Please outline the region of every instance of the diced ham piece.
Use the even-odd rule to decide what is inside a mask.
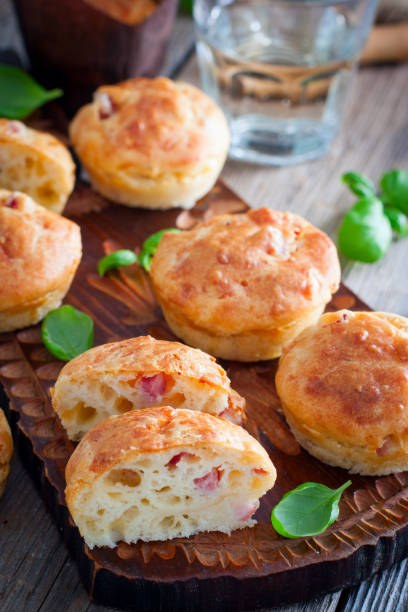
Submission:
[[[9,121],[7,126],[10,132],[14,133],[18,134],[16,133],[22,132],[23,128],[24,130],[24,125],[21,123],[17,121]]]
[[[181,452],[174,456],[166,465],[166,468],[170,466],[175,467],[179,462],[182,458],[194,457],[194,454],[186,452]]]
[[[104,93],[98,94],[99,108],[99,118],[102,120],[107,119],[113,115],[115,111],[114,105],[111,99],[108,94]]]
[[[245,521],[249,520],[256,511],[258,509],[259,503],[257,502],[253,502],[251,503],[244,503],[240,505],[236,508],[236,513],[237,519],[241,521]]]
[[[268,472],[262,468],[254,468],[252,471],[257,474],[267,474]]]
[[[218,417],[222,418],[231,422],[238,425],[241,425],[242,421],[230,408],[227,408],[217,415],[219,416]]]
[[[16,196],[11,196],[9,200],[7,201],[6,206],[12,208],[17,208],[18,204],[18,201]]]
[[[141,379],[141,388],[144,394],[147,398],[149,402],[160,401],[165,391],[166,385],[166,380],[164,375],[160,373],[149,376],[143,376]]]
[[[381,457],[382,457],[391,452],[395,449],[395,443],[392,438],[391,436],[386,436],[382,445],[382,446],[376,449],[376,454]]]
[[[213,468],[210,472],[203,476],[204,477],[194,479],[194,484],[196,488],[203,492],[209,492],[214,491],[217,487],[219,483],[220,477],[220,473],[217,468]]]

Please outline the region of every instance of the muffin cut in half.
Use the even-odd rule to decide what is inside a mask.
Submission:
[[[122,541],[129,543],[138,541],[165,540],[180,536],[187,537],[202,531],[220,531],[229,534],[232,530],[252,525],[256,522],[251,518],[259,506],[259,498],[274,485],[276,477],[275,469],[266,452],[259,443],[242,428],[229,422],[205,413],[183,409],[178,410],[168,407],[157,407],[110,417],[88,432],[73,453],[66,467],[66,502],[73,519],[88,547],[101,546],[114,547],[117,542]]]
[[[0,187],[10,190],[23,192],[30,196],[39,204],[56,213],[61,213],[74,186],[75,176],[75,168],[74,163],[67,147],[51,134],[33,129],[28,127],[20,121],[0,119]]]
[[[28,196],[22,193],[0,190],[0,332],[10,331],[32,325],[38,322],[51,310],[59,306],[69,288],[81,258],[82,252],[81,239],[79,226],[73,222],[52,212],[37,204]]]
[[[243,361],[254,361],[271,359],[280,355],[283,347],[305,328],[315,323],[338,287],[340,279],[340,268],[336,248],[328,236],[303,219],[291,213],[262,208],[242,214],[217,216],[195,226],[192,230],[164,235],[153,257],[150,272],[156,295],[168,324],[175,334],[189,344],[221,358]]]
[[[109,416],[126,412],[130,410],[166,404],[176,408],[184,408],[211,413],[239,424],[244,418],[245,400],[230,387],[230,382],[223,368],[217,364],[214,358],[201,351],[176,342],[157,340],[149,336],[141,336],[92,348],[69,362],[61,371],[54,387],[51,391],[53,406],[71,439],[78,440],[92,427]]]
[[[311,454],[326,463],[348,469],[352,473],[367,475],[383,475],[408,469],[408,319],[397,315],[379,312],[354,312],[343,310],[323,315],[316,325],[306,330],[285,349],[276,376],[276,387],[289,425],[299,443]]]
[[[221,109],[199,89],[189,84],[161,77],[153,79],[136,78],[113,85],[100,87],[95,93],[93,102],[81,108],[70,124],[70,135],[75,149],[89,176],[94,189],[111,200],[128,206],[161,209],[176,207],[190,208],[212,188],[220,173],[227,155],[230,139],[227,121]]]

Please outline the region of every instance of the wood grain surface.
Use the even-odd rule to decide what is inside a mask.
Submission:
[[[229,162],[222,175],[231,187],[254,206],[267,205],[282,209],[287,208],[308,217],[334,237],[341,214],[353,202],[338,180],[342,169],[364,170],[374,178],[393,166],[408,167],[408,106],[407,99],[408,65],[365,68],[357,75],[344,128],[327,158],[291,169],[271,169]],[[77,569],[70,559],[57,530],[17,455],[14,455],[8,488],[0,502],[0,608],[6,610],[92,612],[106,612],[113,609],[91,603],[79,580]],[[405,612],[408,608],[408,563],[405,561],[359,586],[298,605],[274,609],[274,612],[326,611],[371,612]],[[408,256],[407,243],[394,244],[383,262],[370,266],[343,262],[343,280],[372,307],[408,314]],[[178,18],[164,74],[178,74],[185,80],[197,81],[197,72],[193,61],[180,70],[191,51],[193,36],[191,22],[186,18]],[[13,48],[24,58],[22,47],[12,15],[9,0],[0,0],[0,50]]]

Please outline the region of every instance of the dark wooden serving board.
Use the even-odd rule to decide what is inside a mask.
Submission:
[[[345,471],[324,465],[301,450],[284,421],[274,387],[275,362],[248,364],[224,362],[233,385],[247,399],[248,429],[267,449],[277,469],[277,485],[262,499],[255,528],[235,531],[231,536],[212,532],[165,542],[121,544],[116,549],[98,548],[88,551],[71,519],[64,501],[64,468],[73,448],[51,406],[49,392],[63,364],[52,357],[41,343],[40,326],[0,336],[0,380],[9,399],[9,414],[22,459],[37,484],[71,554],[77,564],[85,586],[94,599],[107,605],[136,609],[140,612],[227,611],[253,610],[302,600],[361,581],[408,555],[408,472],[380,478],[352,476],[352,485],[342,497],[339,520],[320,536],[289,540],[276,535],[270,523],[270,511],[284,493],[303,482],[313,480],[336,488],[349,477]],[[148,235],[164,227],[189,227],[218,213],[246,211],[246,205],[220,182],[192,211],[146,211],[111,205],[84,184],[79,184],[65,212],[81,225],[84,255],[66,302],[89,313],[95,321],[95,345],[147,333],[159,338],[174,338],[164,322],[151,290],[147,275],[136,265],[99,279],[96,270],[97,262],[104,254],[119,247],[137,248]],[[369,309],[343,285],[327,308]]]

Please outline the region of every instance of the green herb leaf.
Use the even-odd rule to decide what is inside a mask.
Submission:
[[[408,215],[408,171],[399,169],[393,169],[382,176],[380,184],[383,194],[382,199],[388,204],[400,210],[404,213]]]
[[[177,233],[181,231],[176,228],[167,228],[169,229],[164,229],[157,232],[148,237],[144,242],[142,246],[142,249],[138,257],[139,264],[148,272],[149,272],[152,259],[155,252],[162,238],[165,233]]]
[[[100,276],[103,276],[108,270],[123,266],[127,266],[132,264],[138,261],[138,257],[133,251],[125,249],[121,249],[107,255],[100,259],[98,263],[98,272]]]
[[[370,198],[362,198],[345,214],[339,230],[339,248],[342,253],[351,259],[363,262],[371,263],[377,261],[385,254],[388,249],[392,239],[392,231],[390,222],[384,213],[384,208],[382,203],[378,198],[372,197]]]
[[[0,116],[12,119],[23,119],[33,111],[47,102],[63,95],[62,90],[56,89],[48,91],[41,86],[30,76],[22,70],[5,64],[0,64]]]
[[[408,236],[408,217],[403,213],[399,209],[388,206],[384,207],[384,214],[386,215],[390,222],[392,229],[397,233],[399,237],[403,237]]]
[[[363,174],[352,172],[348,172],[342,175],[342,180],[349,188],[355,194],[360,197],[368,197],[376,195],[375,187],[371,180]]]
[[[334,490],[318,483],[308,482],[301,485],[284,495],[280,502],[274,508],[271,515],[272,525],[279,534],[288,538],[304,537],[321,534],[338,518],[339,510],[338,504],[344,490],[352,484],[349,480],[340,487]]]
[[[64,361],[68,361],[92,347],[94,334],[94,326],[92,318],[84,312],[80,311],[69,305],[65,305],[49,312],[44,319],[42,325],[42,340],[47,349],[57,358]]]

